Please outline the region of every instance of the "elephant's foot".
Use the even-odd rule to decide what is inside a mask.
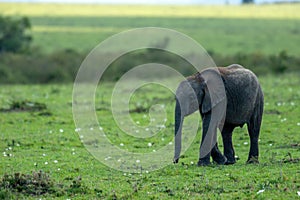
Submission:
[[[209,159],[199,159],[197,166],[207,166],[211,164]]]
[[[249,157],[246,163],[249,164],[259,164],[258,156],[253,156]]]
[[[227,163],[227,158],[221,154],[216,157],[213,157],[213,161],[220,165],[223,165]]]
[[[236,163],[236,159],[227,159],[227,160],[225,164],[226,165],[231,165]]]
[[[236,163],[236,159],[234,155],[235,154],[225,154],[225,156],[227,159],[226,163],[224,164],[227,165],[231,165]]]

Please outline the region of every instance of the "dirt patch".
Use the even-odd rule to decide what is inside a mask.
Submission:
[[[42,103],[25,100],[21,101],[13,101],[9,104],[9,108],[1,108],[0,111],[3,112],[23,112],[30,111],[28,112],[42,111],[47,109],[47,108],[46,104]]]
[[[12,175],[5,174],[0,181],[0,186],[13,192],[17,192],[26,194],[31,195],[40,195],[48,193],[53,193],[54,191],[54,187],[53,189],[54,184],[52,180],[50,179],[49,175],[41,171],[37,172],[32,172],[32,174],[28,174],[16,173]]]
[[[85,194],[88,192],[88,188],[84,185],[83,185],[81,177],[69,178],[69,180],[64,183],[57,183],[51,178],[49,174],[42,171],[35,171],[30,174],[17,173],[11,174],[5,174],[0,180],[0,193],[1,194],[12,195],[15,193],[20,193],[27,196],[36,196],[45,195],[49,194],[57,197],[65,195]],[[1,199],[1,195],[0,195],[0,199]]]

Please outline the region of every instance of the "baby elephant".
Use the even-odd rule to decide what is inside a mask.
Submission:
[[[182,128],[184,117],[191,114],[199,109],[202,120],[202,139],[200,147],[200,157],[197,166],[210,165],[210,155],[217,164],[232,164],[236,163],[235,154],[232,142],[232,133],[235,127],[241,127],[247,123],[248,132],[250,137],[250,148],[247,163],[258,162],[259,151],[258,148],[258,141],[262,118],[264,102],[264,96],[261,87],[255,74],[239,65],[234,64],[227,67],[209,68],[190,76],[186,80],[181,82],[177,89],[176,94],[175,121],[175,150],[174,163],[178,163],[180,157]],[[224,149],[224,157],[219,150],[216,139],[217,131],[218,127],[222,134]]]

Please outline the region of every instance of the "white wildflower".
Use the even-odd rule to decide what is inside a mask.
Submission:
[[[258,194],[262,193],[266,190],[263,189],[261,190],[260,190],[256,193]]]
[[[75,132],[77,132],[81,131],[81,128],[77,128],[76,127]]]
[[[121,144],[119,145],[123,147],[125,145],[123,143],[119,143]]]
[[[106,161],[112,158],[109,156],[104,159]]]
[[[62,133],[65,131],[63,129],[59,129],[59,132]]]
[[[245,142],[242,144],[247,145],[248,145],[248,142]]]
[[[52,161],[55,163],[58,163],[58,161],[56,160]]]
[[[283,122],[287,121],[287,118],[283,118],[282,120],[281,118],[281,122]]]
[[[148,147],[151,147],[152,145],[153,144],[149,142],[148,145]]]
[[[140,160],[136,160],[136,163],[140,163]]]

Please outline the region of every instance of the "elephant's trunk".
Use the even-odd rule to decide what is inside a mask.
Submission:
[[[174,160],[173,162],[177,164],[180,156],[181,148],[181,144],[182,128],[184,115],[182,114],[180,104],[178,100],[176,99],[175,116],[175,147]]]

